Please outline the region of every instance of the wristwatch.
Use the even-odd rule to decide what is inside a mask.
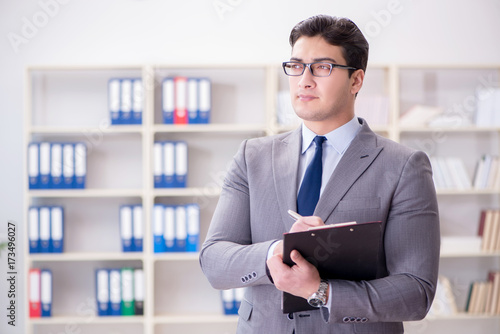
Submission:
[[[322,279],[319,286],[318,290],[310,296],[307,300],[310,305],[318,308],[325,305],[326,304],[327,296],[328,285],[328,281]]]

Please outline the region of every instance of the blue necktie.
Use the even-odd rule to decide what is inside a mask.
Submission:
[[[308,166],[305,173],[297,198],[297,210],[300,215],[305,216],[311,216],[313,213],[320,196],[322,173],[322,143],[327,139],[323,136],[317,136],[313,139],[316,145],[315,152],[313,159]]]

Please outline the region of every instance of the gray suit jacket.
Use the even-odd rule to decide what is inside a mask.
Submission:
[[[437,200],[429,160],[423,152],[415,151],[373,133],[364,120],[358,119],[363,125],[340,161],[327,184],[317,205],[314,215],[321,217],[325,223],[383,221],[384,240],[378,266],[381,278],[368,281],[331,280],[332,296],[330,312],[326,309],[295,313],[292,321],[281,310],[281,292],[276,289],[266,273],[266,259],[269,246],[291,228],[294,221],[287,214],[288,209],[295,210],[298,178],[297,172],[301,143],[301,129],[279,135],[253,139],[243,142],[227,174],[219,201],[200,255],[201,268],[212,286],[217,289],[247,287],[239,312],[238,333],[291,333],[294,328],[296,333],[403,333],[403,321],[419,320],[425,317],[434,297],[438,271],[440,236]]]

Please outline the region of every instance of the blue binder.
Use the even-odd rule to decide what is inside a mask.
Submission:
[[[188,78],[187,81],[187,106],[186,104],[188,115],[188,124],[194,124],[198,123],[199,100],[198,87],[198,79],[194,78]]]
[[[155,142],[153,146],[153,167],[154,187],[157,188],[161,188],[164,186],[163,165],[163,143],[161,142]]]
[[[51,175],[51,144],[48,142],[41,142],[39,145],[39,157],[40,155],[39,164],[39,169],[40,181],[39,185],[41,189],[49,189],[51,182],[50,183]]]
[[[177,251],[176,234],[176,206],[170,205],[166,205],[164,208],[164,247],[166,252],[173,252]]]
[[[165,252],[164,226],[164,205],[160,204],[155,204],[153,208],[153,215],[152,219],[153,221],[153,239],[154,253],[161,253]]]
[[[39,208],[39,225],[40,247],[40,253],[50,253],[51,235],[50,227],[51,223],[51,213],[49,207],[44,206]]]
[[[197,252],[198,250],[199,241],[200,219],[200,210],[198,204],[186,204],[187,218],[187,235],[186,252]]]
[[[60,206],[54,206],[50,208],[51,210],[51,225],[50,252],[55,253],[63,253],[64,227],[64,209]]]
[[[50,317],[52,313],[52,272],[46,269],[42,269],[40,276],[40,291],[41,313],[41,317]]]
[[[112,125],[116,125],[120,124],[120,90],[121,88],[120,79],[116,78],[111,78],[108,82],[108,107],[110,115]]]
[[[132,82],[132,124],[142,124],[143,106],[143,99],[144,91],[143,86],[142,79],[138,78],[134,78]]]
[[[180,205],[175,207],[175,246],[174,248],[176,252],[185,252],[187,247],[187,221],[186,206]]]
[[[105,316],[110,315],[110,302],[109,279],[109,269],[96,269],[96,290],[97,312],[98,316]]]
[[[171,188],[176,186],[175,171],[176,167],[175,162],[175,142],[171,141],[164,141],[163,144],[163,180],[162,187]]]
[[[168,77],[163,80],[162,85],[162,104],[163,124],[174,124],[175,97],[175,92],[174,77]]]
[[[133,229],[133,235],[132,239],[133,239],[132,251],[137,252],[143,252],[143,236],[144,226],[142,205],[132,205]]]
[[[114,316],[121,316],[121,269],[111,269],[109,272],[109,282],[110,304],[110,311],[109,315]]]
[[[211,110],[212,106],[211,107],[212,102],[211,91],[211,81],[207,78],[200,78],[198,82],[199,87],[198,92],[199,92],[198,105],[199,110],[198,111],[198,124],[206,124],[210,123]]]
[[[28,144],[28,169],[29,189],[36,189],[40,188],[39,164],[39,143],[33,142]]]
[[[132,124],[132,79],[126,78],[122,78],[120,81],[121,88],[120,95],[120,105],[119,120],[120,118],[119,124]]]
[[[188,150],[187,143],[183,141],[176,141],[175,144],[175,174],[174,187],[182,188],[186,187],[187,182],[188,164]]]
[[[74,188],[79,189],[84,189],[86,185],[87,167],[87,149],[86,144],[82,142],[74,143]]]
[[[235,306],[235,299],[234,290],[232,289],[228,289],[226,290],[222,290],[221,293],[221,297],[223,305],[224,314],[228,315],[232,315],[237,314],[237,310]]]
[[[74,145],[71,143],[64,143],[63,146],[63,188],[70,189],[74,188],[75,181],[74,180],[75,165],[74,152]]]
[[[29,208],[28,215],[28,224],[29,232],[28,230],[29,240],[29,249],[30,253],[40,253],[40,246],[39,223],[39,208],[33,206]]]
[[[62,176],[62,166],[63,162],[62,144],[60,143],[51,143],[51,171],[50,184],[50,188],[58,189],[62,188],[63,181]]]
[[[122,243],[122,252],[131,252],[133,248],[133,226],[132,207],[128,205],[120,206],[120,231]]]

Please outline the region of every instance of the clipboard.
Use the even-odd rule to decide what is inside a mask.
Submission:
[[[314,228],[304,232],[284,233],[283,246],[283,262],[291,266],[295,264],[290,257],[291,251],[295,249],[307,260],[315,266],[323,279],[341,279],[355,281],[377,279],[378,259],[382,241],[382,229],[381,222],[375,222],[361,223],[351,222],[347,223],[334,224],[319,228]],[[282,299],[282,313],[290,313],[318,309],[309,305],[306,299],[283,292]]]

